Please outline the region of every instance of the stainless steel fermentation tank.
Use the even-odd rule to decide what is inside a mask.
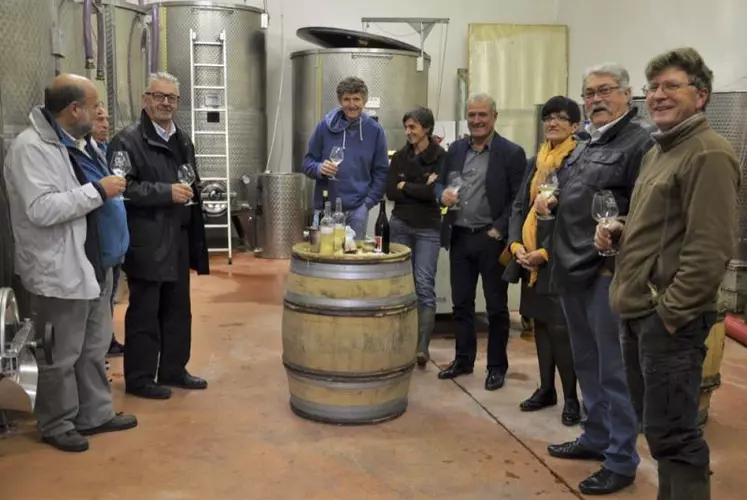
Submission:
[[[227,98],[230,169],[229,186],[222,182],[207,182],[203,187],[204,193],[209,193],[214,201],[225,200],[226,189],[231,189],[232,213],[243,212],[251,218],[258,202],[257,193],[258,175],[265,170],[267,157],[266,90],[266,30],[261,27],[261,10],[249,6],[209,1],[173,1],[160,3],[160,67],[179,78],[181,99],[175,121],[188,132],[192,125],[192,107],[206,108],[205,100],[222,102],[222,90],[194,89],[195,103],[191,101],[190,29],[195,30],[197,41],[217,41],[221,32],[225,30],[227,85]],[[202,154],[224,154],[224,137],[220,135],[200,135],[193,138],[197,150]],[[200,66],[194,68],[195,86],[222,86],[222,72],[221,68]],[[226,177],[225,158],[200,158],[197,163],[201,177]],[[200,45],[195,47],[195,62],[222,64],[221,46]],[[218,122],[208,121],[208,112],[201,111],[196,114],[195,130],[222,130],[225,125],[225,112],[219,112]],[[206,214],[223,216],[220,202],[207,207]],[[210,207],[218,207],[214,213]]]
[[[292,255],[292,245],[304,241],[303,233],[305,225],[304,201],[302,195],[304,184],[304,174],[286,172],[284,173],[265,173],[260,176],[260,190],[263,213],[259,220],[262,222],[259,243],[261,250],[257,256],[269,259],[290,259]]]
[[[152,44],[150,19],[147,11],[123,0],[103,0],[94,4],[89,16],[83,0],[57,0],[60,38],[59,50],[60,58],[57,64],[59,71],[85,76],[97,83],[102,101],[106,103],[110,117],[110,136],[139,119],[142,106],[141,101],[148,77],[151,58]],[[91,45],[87,50],[82,34],[88,28],[91,32]]]
[[[385,131],[389,150],[399,149],[405,142],[402,121],[403,114],[416,106],[427,106],[430,57],[422,54],[418,48],[392,39],[366,33],[330,28],[305,28],[298,31],[300,37],[321,46],[321,48],[301,51],[291,54],[293,77],[292,111],[293,125],[293,172],[303,172],[302,162],[307,150],[309,140],[316,126],[325,114],[340,105],[335,91],[339,82],[348,76],[356,76],[364,80],[368,88],[368,100],[365,111],[377,119]],[[313,181],[307,181],[307,220],[311,219]]]
[[[25,295],[13,278],[13,242],[2,165],[6,153],[14,138],[28,126],[28,115],[32,107],[43,103],[44,89],[54,74],[54,63],[52,35],[55,24],[55,4],[50,0],[31,1],[27,0],[1,0],[0,5],[0,31],[4,40],[0,47],[0,287],[14,286],[23,314],[26,308],[23,303]]]

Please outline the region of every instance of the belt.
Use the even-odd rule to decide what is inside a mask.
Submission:
[[[472,228],[461,226],[454,225],[452,229],[457,230],[460,232],[463,232],[471,234],[475,234],[487,231],[492,228],[492,225],[487,225],[480,227],[476,228]]]

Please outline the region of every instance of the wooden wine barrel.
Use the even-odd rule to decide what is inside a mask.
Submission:
[[[721,382],[720,370],[723,358],[726,333],[725,334],[724,316],[720,313],[716,321],[711,328],[706,340],[707,353],[703,364],[698,415],[698,424],[701,428],[707,423],[712,393],[720,386]]]
[[[412,371],[415,365],[417,337],[417,303],[409,247],[391,243],[390,254],[339,255],[325,256],[310,252],[309,242],[293,245],[290,270],[285,293],[282,326],[283,363],[287,373],[292,411],[305,418],[328,423],[343,424],[377,423],[398,417],[406,411]]]

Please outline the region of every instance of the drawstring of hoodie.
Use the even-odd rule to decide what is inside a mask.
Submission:
[[[362,117],[357,120],[357,123],[359,127],[359,135],[361,142],[363,142],[362,123]],[[347,127],[348,129],[350,125],[355,125],[353,124],[349,124],[343,132],[343,136],[342,147],[344,151],[346,147],[346,143]]]

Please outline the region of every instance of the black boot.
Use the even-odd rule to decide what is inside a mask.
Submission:
[[[422,367],[430,360],[429,351],[429,345],[435,322],[436,309],[428,307],[419,307],[418,312],[418,336],[417,359],[417,364]]]

